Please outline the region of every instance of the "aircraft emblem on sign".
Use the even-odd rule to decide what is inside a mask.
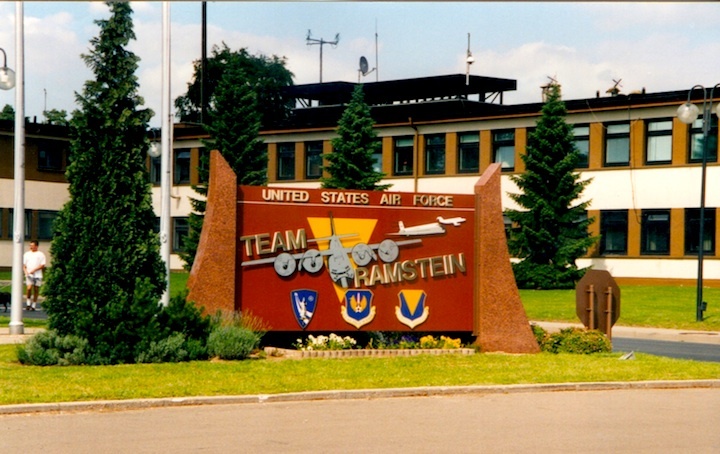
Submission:
[[[357,266],[365,266],[372,261],[394,262],[399,255],[399,246],[421,243],[420,239],[397,241],[386,239],[379,243],[373,244],[368,244],[360,242],[351,247],[347,247],[342,244],[342,239],[357,237],[357,233],[337,234],[332,214],[330,214],[331,236],[309,239],[308,242],[318,243],[327,242],[327,249],[309,249],[303,252],[295,253],[284,252],[274,257],[254,260],[243,262],[240,266],[247,266],[273,263],[276,273],[282,277],[289,277],[297,270],[303,270],[313,274],[319,272],[325,264],[334,283],[348,289],[350,283],[354,278],[355,271],[350,260],[349,254]]]

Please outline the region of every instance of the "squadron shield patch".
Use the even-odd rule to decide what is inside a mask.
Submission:
[[[304,289],[299,290],[295,290],[291,292],[291,305],[296,319],[301,328],[304,329],[308,326],[315,312],[317,303],[317,291]]]
[[[349,290],[345,292],[344,304],[341,308],[341,313],[344,320],[348,323],[359,329],[373,320],[377,309],[372,305],[373,293],[369,290]]]
[[[420,324],[426,321],[429,315],[429,309],[426,305],[426,293],[422,290],[403,290],[398,293],[400,305],[396,307],[396,318],[402,323],[413,329]]]

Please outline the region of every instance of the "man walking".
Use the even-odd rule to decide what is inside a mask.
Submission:
[[[35,311],[36,309],[39,289],[42,284],[43,270],[46,265],[46,258],[43,252],[38,250],[38,240],[32,240],[30,243],[30,250],[25,253],[23,257],[23,269],[26,277],[27,295],[27,304],[24,310]]]

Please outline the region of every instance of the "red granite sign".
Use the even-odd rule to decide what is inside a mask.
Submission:
[[[262,319],[276,332],[408,331],[472,333],[483,351],[530,352],[539,351],[517,292],[506,246],[500,198],[500,167],[494,164],[480,178],[472,194],[436,194],[238,186],[233,172],[217,152],[212,153],[206,216],[198,250],[188,282],[189,298],[211,314],[218,310],[249,312]]]
[[[236,273],[241,284],[238,297],[244,308],[270,322],[274,329],[284,331],[307,329],[322,331],[357,329],[380,331],[400,331],[418,328],[424,331],[472,331],[472,318],[461,314],[471,314],[473,305],[474,196],[470,195],[340,191],[336,190],[267,188],[242,186],[238,190],[238,210],[239,242]]]

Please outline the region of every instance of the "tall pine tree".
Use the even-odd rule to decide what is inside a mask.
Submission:
[[[245,48],[233,52],[225,44],[220,48],[216,46],[206,64],[206,88],[202,89],[202,68],[200,60],[196,62],[193,82],[188,84],[188,92],[177,98],[175,103],[182,121],[200,121],[203,108],[202,96],[206,96],[207,115],[202,119],[211,138],[204,143],[206,147],[217,148],[234,169],[241,184],[266,184],[266,152],[255,148],[263,170],[261,175],[257,174],[258,165],[249,165],[249,175],[245,173],[246,156],[238,161],[239,148],[230,137],[251,134],[256,138],[259,130],[258,120],[261,124],[277,124],[288,116],[294,100],[282,96],[282,87],[292,85],[292,74],[285,66],[285,59],[276,56],[250,55]],[[207,183],[202,183],[192,188],[200,197],[190,199],[193,210],[188,218],[189,231],[183,240],[183,250],[180,255],[187,270],[191,270],[198,247],[206,207]],[[253,112],[247,112],[248,107],[237,106],[235,97],[228,95],[229,85],[242,86],[243,90],[249,89],[254,93]],[[198,174],[200,182],[208,182],[208,154],[202,154]],[[216,97],[216,92],[222,85],[225,92]],[[240,131],[222,129],[228,125]],[[241,116],[234,118],[230,117],[238,111]],[[223,124],[215,125],[216,120]],[[229,111],[228,115],[220,114]]]
[[[110,19],[96,21],[100,28],[99,36],[91,40],[91,50],[83,58],[96,77],[86,82],[82,94],[75,94],[80,109],[74,112],[71,121],[70,165],[67,170],[70,198],[59,214],[54,226],[54,236],[50,250],[52,261],[44,291],[50,328],[62,335],[75,335],[88,340],[88,360],[92,363],[119,363],[134,362],[141,351],[145,349],[157,330],[156,317],[160,310],[158,302],[165,288],[165,269],[159,253],[159,240],[153,229],[155,221],[145,163],[147,145],[146,132],[153,111],[141,107],[144,101],[137,93],[138,84],[135,74],[139,59],[125,47],[135,38],[129,2],[110,2]]]
[[[577,202],[590,180],[582,180],[575,170],[580,155],[575,146],[571,126],[565,122],[567,111],[561,99],[559,84],[551,84],[535,130],[529,134],[526,152],[522,157],[526,168],[524,173],[511,177],[523,193],[509,195],[523,210],[507,210],[507,216],[519,227],[512,232],[509,242],[510,253],[523,260],[513,265],[518,286],[522,288],[573,288],[576,282],[584,274],[584,270],[578,269],[576,262],[597,239],[589,235],[588,226],[594,220],[586,216],[586,210],[591,201]]]
[[[346,107],[338,123],[337,133],[338,137],[332,140],[333,151],[323,157],[330,163],[324,169],[330,175],[321,179],[323,188],[374,190],[384,190],[390,187],[390,183],[383,185],[378,184],[385,175],[373,169],[374,160],[373,155],[381,149],[381,144],[377,137],[373,128],[374,122],[370,114],[370,107],[365,103],[362,85],[356,85],[351,100]]]

